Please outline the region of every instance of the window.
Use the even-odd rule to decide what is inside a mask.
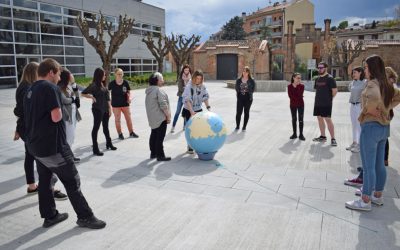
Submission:
[[[15,76],[15,67],[0,67],[0,76]]]
[[[77,22],[76,23],[76,18],[67,17],[63,17],[63,21],[64,25],[67,25],[76,26]]]
[[[66,64],[84,64],[84,57],[66,57]]]
[[[161,32],[161,27],[157,26],[153,26],[153,30]]]
[[[63,40],[62,36],[43,35],[41,37],[42,44],[46,44],[59,45],[63,45]]]
[[[16,44],[15,46],[16,54],[40,54],[40,50],[39,45],[32,45],[20,44]]]
[[[10,5],[10,0],[0,0],[0,4],[9,5]]]
[[[58,24],[62,24],[62,16],[50,14],[42,13],[40,15],[40,20],[43,22],[54,23]]]
[[[82,35],[80,30],[78,29],[80,28],[74,27],[64,27],[64,35],[76,36],[80,36]]]
[[[13,39],[12,32],[2,31],[0,31],[0,41],[5,42],[13,42]]]
[[[13,5],[16,6],[27,8],[33,9],[37,9],[37,2],[30,1],[26,0],[13,0]]]
[[[152,72],[153,71],[152,66],[153,65],[143,65],[143,72]]]
[[[38,23],[34,22],[30,22],[24,21],[14,20],[14,30],[24,31],[37,32],[39,31],[39,28]]]
[[[11,17],[11,9],[7,7],[0,7],[0,16],[5,17]]]
[[[38,21],[38,13],[30,11],[17,9],[13,9],[13,17],[19,19],[23,19],[35,21]]]
[[[14,34],[15,42],[18,43],[39,43],[39,35],[34,33],[23,33],[15,32]]]
[[[360,40],[364,40],[364,35],[359,35],[358,38]]]
[[[15,62],[14,57],[15,56],[0,56],[0,65],[14,65]]]
[[[61,7],[45,4],[41,3],[40,5],[40,9],[43,11],[57,13],[61,13]]]
[[[390,35],[390,40],[394,40],[394,35]]]
[[[66,55],[78,55],[83,56],[84,54],[84,49],[79,47],[66,47],[65,49]]]
[[[0,54],[13,54],[13,45],[8,43],[0,43]]]
[[[45,55],[64,55],[64,48],[61,46],[47,46],[43,45],[42,48],[42,54]]]
[[[83,46],[83,38],[68,37],[64,37],[65,45],[79,46]]]
[[[141,64],[141,59],[131,59],[131,63],[134,64]]]
[[[148,24],[142,24],[142,28],[145,29],[151,29],[151,26]]]
[[[75,74],[78,73],[85,73],[85,67],[83,66],[70,66],[68,65],[67,67],[69,71],[70,69],[71,73]]]
[[[12,21],[8,19],[4,19],[0,18],[0,29],[4,29],[11,30],[12,28],[12,23],[11,23]]]
[[[378,34],[374,34],[370,37],[373,39],[378,39]]]
[[[64,8],[64,11],[63,11],[65,15],[68,15],[78,17],[76,16],[81,15],[81,11],[77,10],[70,9]]]
[[[141,30],[134,28],[133,28],[130,33],[136,35],[141,35]]]
[[[55,34],[62,35],[62,26],[58,25],[55,25],[46,23],[42,23],[41,26],[41,31],[42,33]]]
[[[14,77],[12,78],[0,78],[0,86],[16,86],[16,78]]]
[[[143,64],[152,64],[152,60],[150,59],[143,59]]]
[[[43,55],[43,59],[50,58],[51,58],[57,61],[59,64],[64,65],[64,57],[51,56],[47,56]]]
[[[128,59],[118,59],[118,63],[121,64],[129,64],[130,60]]]
[[[138,72],[142,71],[141,66],[142,65],[132,65],[131,68],[132,71]]]

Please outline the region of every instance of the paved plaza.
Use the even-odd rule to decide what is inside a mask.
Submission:
[[[81,176],[82,190],[97,217],[107,222],[106,228],[98,231],[80,228],[76,224],[76,216],[69,201],[57,201],[58,211],[70,213],[68,220],[48,229],[41,228],[43,221],[40,217],[37,196],[26,196],[26,187],[23,167],[24,149],[22,141],[12,141],[16,118],[13,114],[15,89],[0,90],[0,249],[224,249],[400,249],[400,108],[395,109],[395,117],[391,124],[390,155],[384,207],[373,206],[372,212],[359,212],[346,209],[343,203],[354,198],[354,188],[343,185],[343,179],[356,175],[360,162],[360,156],[345,149],[352,141],[348,99],[349,93],[339,92],[334,101],[333,118],[338,146],[333,148],[329,143],[314,143],[311,139],[319,135],[318,124],[312,114],[314,99],[314,92],[305,92],[305,141],[289,140],[291,133],[291,118],[287,93],[255,93],[247,131],[234,132],[236,101],[235,92],[222,82],[206,82],[210,95],[211,110],[222,117],[228,128],[228,139],[213,161],[199,161],[196,156],[186,154],[186,143],[182,129],[183,122],[180,118],[175,134],[169,134],[170,126],[164,143],[166,155],[173,157],[171,162],[159,162],[149,159],[148,139],[150,134],[144,104],[145,95],[143,89],[133,91],[134,100],[131,108],[135,132],[141,137],[118,141],[113,116],[110,120],[110,130],[117,151],[106,151],[104,135],[99,131],[100,149],[105,151],[104,157],[93,156],[90,135],[93,122],[90,99],[83,99],[80,111],[84,120],[78,123],[74,151],[81,161],[77,166]],[[165,87],[174,113],[177,100],[177,86]],[[59,181],[56,186],[64,190]]]

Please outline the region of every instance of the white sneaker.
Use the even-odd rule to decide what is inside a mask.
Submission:
[[[359,153],[360,151],[359,145],[358,144],[356,145],[349,150],[354,153]]]
[[[172,127],[170,133],[174,133],[175,131],[175,127]]]
[[[345,207],[354,210],[367,211],[371,211],[371,202],[367,203],[365,203],[362,199],[358,199],[360,200],[349,201],[345,203]]]
[[[375,197],[374,193],[373,192],[370,198],[372,203],[376,205],[381,206],[384,204],[383,200],[383,196],[379,197],[380,198]],[[356,196],[361,196],[362,194],[362,188],[358,189],[357,189],[355,193]]]
[[[354,146],[358,145],[357,144],[353,142],[352,144],[347,147],[346,146],[346,150],[351,150]]]

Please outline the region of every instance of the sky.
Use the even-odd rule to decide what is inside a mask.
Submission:
[[[205,41],[209,38],[211,34],[218,32],[223,25],[236,15],[240,17],[242,12],[250,13],[255,11],[259,8],[263,8],[269,5],[269,0],[171,0],[143,0],[143,2],[166,9],[166,34],[172,33],[190,35],[192,34],[201,35],[201,41]],[[332,26],[337,26],[342,20],[348,20],[350,25],[356,22],[362,25],[366,23],[372,22],[372,20],[383,20],[392,19],[394,15],[394,7],[400,5],[400,0],[310,0],[314,5],[314,16],[317,27],[323,27],[323,20],[327,18],[332,19]],[[276,1],[272,0],[272,3]]]

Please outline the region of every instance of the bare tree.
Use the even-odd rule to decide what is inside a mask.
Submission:
[[[149,50],[155,58],[158,64],[158,70],[161,74],[163,71],[163,64],[165,56],[169,53],[169,46],[167,45],[165,36],[159,35],[161,36],[157,37],[157,42],[154,40],[152,35],[148,33],[147,37],[142,39],[142,40],[146,45]]]
[[[79,15],[77,19],[77,25],[83,35],[88,43],[92,46],[100,57],[102,62],[102,66],[106,73],[106,81],[108,84],[111,67],[112,59],[124,41],[128,37],[134,23],[134,19],[126,16],[122,17],[121,14],[119,17],[118,26],[114,29],[112,22],[107,22],[103,14],[100,11],[100,17],[96,20],[88,20],[87,17],[83,18]],[[95,28],[96,32],[95,36],[90,34],[90,23],[95,22]],[[108,47],[104,39],[107,34],[110,40]]]
[[[256,61],[259,53],[261,52],[260,49],[260,45],[261,41],[257,39],[249,39],[248,42],[249,51],[252,56],[251,55],[251,59],[249,59],[249,64],[250,62],[252,73],[253,71],[254,76],[256,75],[255,72]]]
[[[192,36],[188,38],[184,35],[177,35],[171,34],[171,37],[166,37],[166,41],[168,45],[170,51],[174,59],[175,63],[177,67],[177,79],[178,79],[181,66],[189,62],[190,53],[194,50],[195,45],[199,42],[201,37],[193,34]]]
[[[348,68],[350,64],[354,62],[355,59],[360,56],[360,55],[364,49],[364,47],[362,41],[358,41],[356,42],[350,39],[348,40],[344,40],[341,44],[337,44],[335,37],[331,42],[333,44],[330,49],[329,47],[329,55],[331,56],[333,63],[341,68],[343,73],[343,80],[347,80],[349,79]]]

